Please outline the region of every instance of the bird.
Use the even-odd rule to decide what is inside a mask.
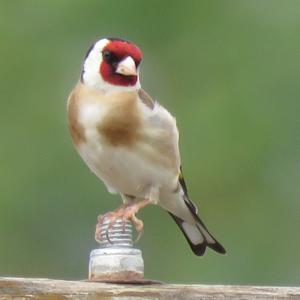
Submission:
[[[122,199],[122,205],[114,211],[99,216],[96,227],[95,240],[100,241],[99,231],[106,217],[111,227],[118,218],[132,221],[139,233],[143,228],[143,222],[135,216],[139,210],[150,204],[157,205],[169,213],[181,230],[192,250],[198,256],[203,256],[207,247],[221,254],[225,254],[226,250],[211,234],[199,216],[197,207],[189,198],[186,184],[183,176],[179,148],[179,134],[175,119],[167,109],[151,98],[147,92],[141,88],[139,73],[143,55],[139,47],[133,43],[124,39],[107,37],[99,40],[90,47],[85,56],[80,77],[70,94],[67,103],[68,123],[73,142],[80,156],[90,169],[105,185],[110,193],[119,194]]]

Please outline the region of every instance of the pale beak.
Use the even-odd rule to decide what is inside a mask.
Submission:
[[[119,74],[120,74],[128,76],[136,76],[137,74],[137,69],[135,63],[135,62],[132,57],[128,56],[119,63],[117,68],[115,72]]]

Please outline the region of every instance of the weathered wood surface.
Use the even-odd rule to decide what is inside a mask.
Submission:
[[[47,279],[11,278],[0,278],[0,299],[31,299],[52,300],[56,299],[61,300],[65,299],[106,300],[140,300],[145,299],[166,300],[170,299],[175,300],[224,299],[284,299],[300,299],[300,288],[294,287],[269,287],[247,286],[201,285],[163,284],[153,284],[145,285],[96,283],[94,282],[57,280]]]

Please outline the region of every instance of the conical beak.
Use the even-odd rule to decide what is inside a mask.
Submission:
[[[116,73],[128,76],[136,76],[137,74],[137,69],[135,63],[135,62],[132,57],[128,56],[119,63],[116,70]]]

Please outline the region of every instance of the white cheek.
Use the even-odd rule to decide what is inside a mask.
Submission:
[[[102,39],[96,43],[86,59],[84,65],[84,69],[83,78],[84,82],[91,86],[96,86],[101,85],[103,81],[99,72],[100,67],[102,60],[102,55],[101,50],[110,42],[106,39]]]
[[[96,72],[84,72],[83,77],[83,81],[88,85],[93,87],[102,84],[102,80],[99,74],[95,71]]]
[[[88,85],[92,87],[96,87],[102,84],[103,82],[102,78],[99,72],[100,65],[102,61],[102,60],[99,54],[97,55],[99,56],[93,55],[92,56],[93,52],[85,62],[83,77],[83,81]]]

